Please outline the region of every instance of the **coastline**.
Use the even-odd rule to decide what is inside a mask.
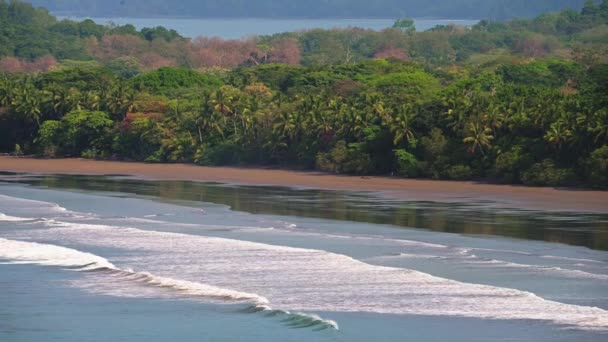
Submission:
[[[498,207],[531,210],[546,210],[603,213],[608,213],[608,191],[593,191],[574,189],[563,189],[491,184],[471,182],[407,179],[374,176],[368,177],[332,175],[318,172],[252,168],[224,167],[208,167],[186,164],[152,164],[133,162],[102,161],[79,159],[41,159],[0,156],[0,171],[5,172],[41,174],[87,175],[124,175],[153,180],[185,180],[245,185],[276,186],[320,189],[374,192],[388,197],[402,200],[444,202],[483,201],[492,201]]]

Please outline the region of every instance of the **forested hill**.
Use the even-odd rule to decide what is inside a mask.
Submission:
[[[176,16],[199,17],[243,17],[334,18],[359,18],[377,17],[388,18],[405,17],[471,18],[508,19],[518,17],[532,17],[542,13],[570,8],[579,10],[586,0],[376,0],[372,1],[364,0],[281,0],[181,0],[177,1],[169,0],[30,0],[35,5],[44,7],[60,14],[91,16]]]

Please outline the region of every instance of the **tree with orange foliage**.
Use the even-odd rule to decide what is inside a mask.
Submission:
[[[279,40],[273,44],[270,55],[270,61],[274,63],[281,63],[285,64],[296,65],[300,64],[301,56],[301,52],[300,48],[299,43],[296,39],[290,38],[286,38]]]
[[[404,61],[410,61],[411,59],[407,54],[406,52],[393,46],[387,46],[383,47],[374,54],[374,58],[381,59],[394,59]]]

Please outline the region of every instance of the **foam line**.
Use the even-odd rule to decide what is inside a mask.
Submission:
[[[288,322],[288,326],[296,328],[321,327],[339,329],[335,321],[323,319],[317,315],[301,313],[293,313],[281,310],[275,310],[270,307],[268,299],[255,294],[237,291],[200,283],[158,276],[145,272],[137,272],[126,269],[121,269],[115,266],[106,259],[96,255],[64,247],[46,244],[11,240],[0,238],[0,259],[12,260],[11,264],[35,264],[49,266],[60,266],[79,271],[98,273],[103,273],[109,276],[117,277],[149,286],[170,289],[185,295],[219,299],[232,302],[244,302],[251,303],[252,312],[262,312],[285,316],[282,322]]]
[[[6,215],[2,213],[0,213],[0,221],[12,222],[16,222],[31,221],[32,219],[23,218]]]

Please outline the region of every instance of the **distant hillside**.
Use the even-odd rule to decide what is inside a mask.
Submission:
[[[516,17],[532,17],[545,12],[562,10],[568,8],[581,9],[586,0],[376,0],[372,1],[366,0],[280,0],[181,0],[177,1],[169,0],[30,0],[35,5],[45,7],[59,14],[86,16],[131,16],[135,17],[148,16],[226,17],[319,18],[363,18],[380,17],[384,18],[411,17],[510,19]]]

